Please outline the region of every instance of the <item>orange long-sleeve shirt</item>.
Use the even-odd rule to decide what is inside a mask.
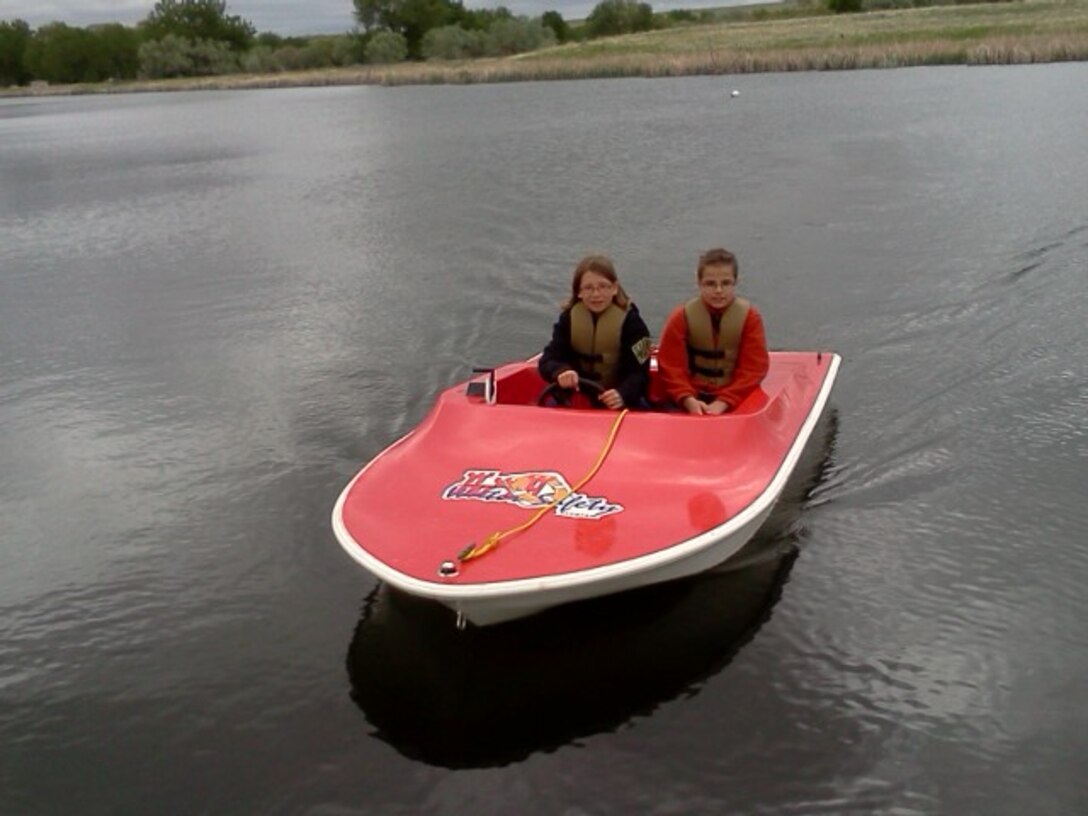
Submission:
[[[688,366],[687,329],[683,303],[672,311],[666,321],[659,340],[657,377],[666,398],[678,405],[688,396],[695,396],[701,391],[709,393],[733,410],[762,382],[769,368],[769,357],[762,318],[754,305],[750,307],[742,329],[738,358],[730,380],[721,387],[708,390],[695,384]]]

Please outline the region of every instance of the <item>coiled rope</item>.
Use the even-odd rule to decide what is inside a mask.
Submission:
[[[502,540],[529,529],[555,507],[566,496],[562,496],[550,502],[536,511],[527,521],[505,530],[491,533],[479,544],[471,543],[458,554],[458,559],[463,563],[479,557],[494,549]],[[622,421],[629,412],[629,409],[622,409],[613,422],[604,445],[595,463],[582,479],[571,488],[572,493],[580,491],[596,474],[611,451]]]

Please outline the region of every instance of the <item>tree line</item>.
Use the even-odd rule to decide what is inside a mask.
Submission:
[[[467,9],[461,0],[352,0],[358,29],[339,35],[284,37],[268,32],[258,34],[251,22],[228,12],[226,0],[158,0],[149,15],[131,28],[116,22],[80,28],[56,21],[34,30],[23,20],[0,21],[0,86],[28,84],[37,81],[66,84],[120,80],[290,71],[365,63],[391,63],[406,60],[455,60],[516,54],[562,43],[714,20],[713,11],[695,12],[678,9],[656,16],[649,3],[632,0],[601,0],[583,22],[568,24],[557,11],[548,11],[536,18],[517,16],[504,6],[486,9]],[[853,11],[862,0],[820,0],[836,11]]]
[[[64,84],[235,73],[288,71],[366,63],[386,63],[404,60],[461,59],[515,54],[573,40],[639,31],[655,27],[651,5],[633,0],[602,0],[582,25],[570,26],[556,10],[535,19],[515,15],[503,5],[490,9],[467,10],[460,0],[353,0],[358,29],[339,35],[284,37],[268,32],[259,34],[250,21],[229,13],[226,0],[159,0],[147,17],[130,27],[115,22],[81,28],[54,21],[34,30],[23,20],[0,20],[0,86],[25,85],[35,81]]]

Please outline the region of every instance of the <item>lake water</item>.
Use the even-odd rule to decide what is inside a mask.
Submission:
[[[310,89],[0,100],[0,814],[41,814],[952,814],[1088,813],[1088,596],[1088,68],[1085,64],[454,87]],[[833,348],[845,357],[828,421],[807,467],[745,567],[545,616],[505,629],[456,632],[436,610],[381,588],[336,545],[328,518],[337,494],[360,466],[423,417],[434,392],[479,366],[534,354],[545,343],[575,261],[588,250],[608,251],[653,331],[692,287],[697,252],[722,243],[740,255],[742,289],[763,311],[772,348]]]

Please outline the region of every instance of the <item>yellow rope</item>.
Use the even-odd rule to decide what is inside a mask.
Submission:
[[[555,507],[565,496],[549,503],[535,512],[529,520],[507,530],[494,532],[487,536],[481,544],[472,543],[458,554],[459,561],[465,562],[479,557],[495,548],[504,539],[530,528]],[[579,482],[572,487],[571,492],[577,492],[596,475],[612,448],[620,426],[625,416],[629,413],[629,409],[622,409],[613,422],[604,446],[592,468]]]

